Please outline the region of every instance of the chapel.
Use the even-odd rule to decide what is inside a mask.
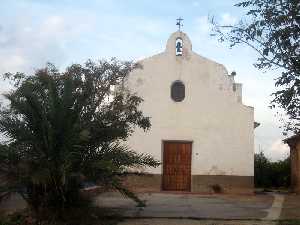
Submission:
[[[128,146],[137,152],[150,154],[161,162],[161,166],[154,168],[147,168],[142,171],[143,175],[130,175],[126,182],[134,188],[152,191],[173,191],[207,193],[217,192],[232,193],[253,193],[254,181],[254,108],[243,104],[242,93],[242,84],[234,82],[234,73],[230,74],[223,65],[199,55],[192,50],[192,44],[187,34],[179,30],[171,35],[167,41],[165,51],[139,61],[143,69],[136,69],[130,73],[125,83],[126,87],[132,92],[143,98],[141,108],[145,116],[149,116],[151,121],[151,129],[146,132],[138,128],[127,141]]]

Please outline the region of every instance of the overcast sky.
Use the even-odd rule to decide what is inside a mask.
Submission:
[[[231,24],[239,20],[244,12],[240,9],[233,6],[237,1],[227,0],[166,0],[162,1],[152,0],[79,0],[75,1],[69,0],[0,0],[0,73],[17,71],[29,73],[45,65],[46,62],[52,62],[62,69],[71,63],[81,63],[90,58],[96,59],[116,57],[121,59],[130,60],[140,59],[155,54],[164,50],[166,42],[171,33],[177,30],[175,25],[176,19],[180,16],[184,18],[184,24],[183,31],[187,33],[192,42],[194,51],[201,55],[225,65],[229,72],[237,71],[236,81],[243,83],[243,103],[255,107],[255,120],[262,125],[255,130],[256,151],[264,150],[271,159],[276,160],[286,156],[289,148],[281,143],[282,137],[280,124],[275,116],[275,111],[269,109],[270,95],[274,90],[274,79],[278,74],[277,70],[265,74],[253,67],[256,57],[255,52],[248,48],[244,47],[229,49],[228,45],[220,43],[214,38],[210,36],[210,27],[208,17],[213,16],[223,24]],[[7,85],[1,82],[0,92],[7,91]]]

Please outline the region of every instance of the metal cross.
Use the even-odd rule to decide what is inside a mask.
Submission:
[[[176,18],[177,22],[176,24],[178,27],[178,31],[182,30],[181,29],[181,27],[183,27],[182,21],[185,20],[180,17],[177,19]]]

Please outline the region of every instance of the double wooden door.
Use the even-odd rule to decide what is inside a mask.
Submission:
[[[167,141],[163,143],[163,180],[162,185],[163,190],[174,191],[191,191],[191,164],[192,142]]]

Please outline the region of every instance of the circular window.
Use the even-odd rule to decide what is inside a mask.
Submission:
[[[180,102],[184,100],[185,96],[185,87],[183,83],[184,82],[179,81],[175,81],[171,86],[171,98],[176,102]]]

